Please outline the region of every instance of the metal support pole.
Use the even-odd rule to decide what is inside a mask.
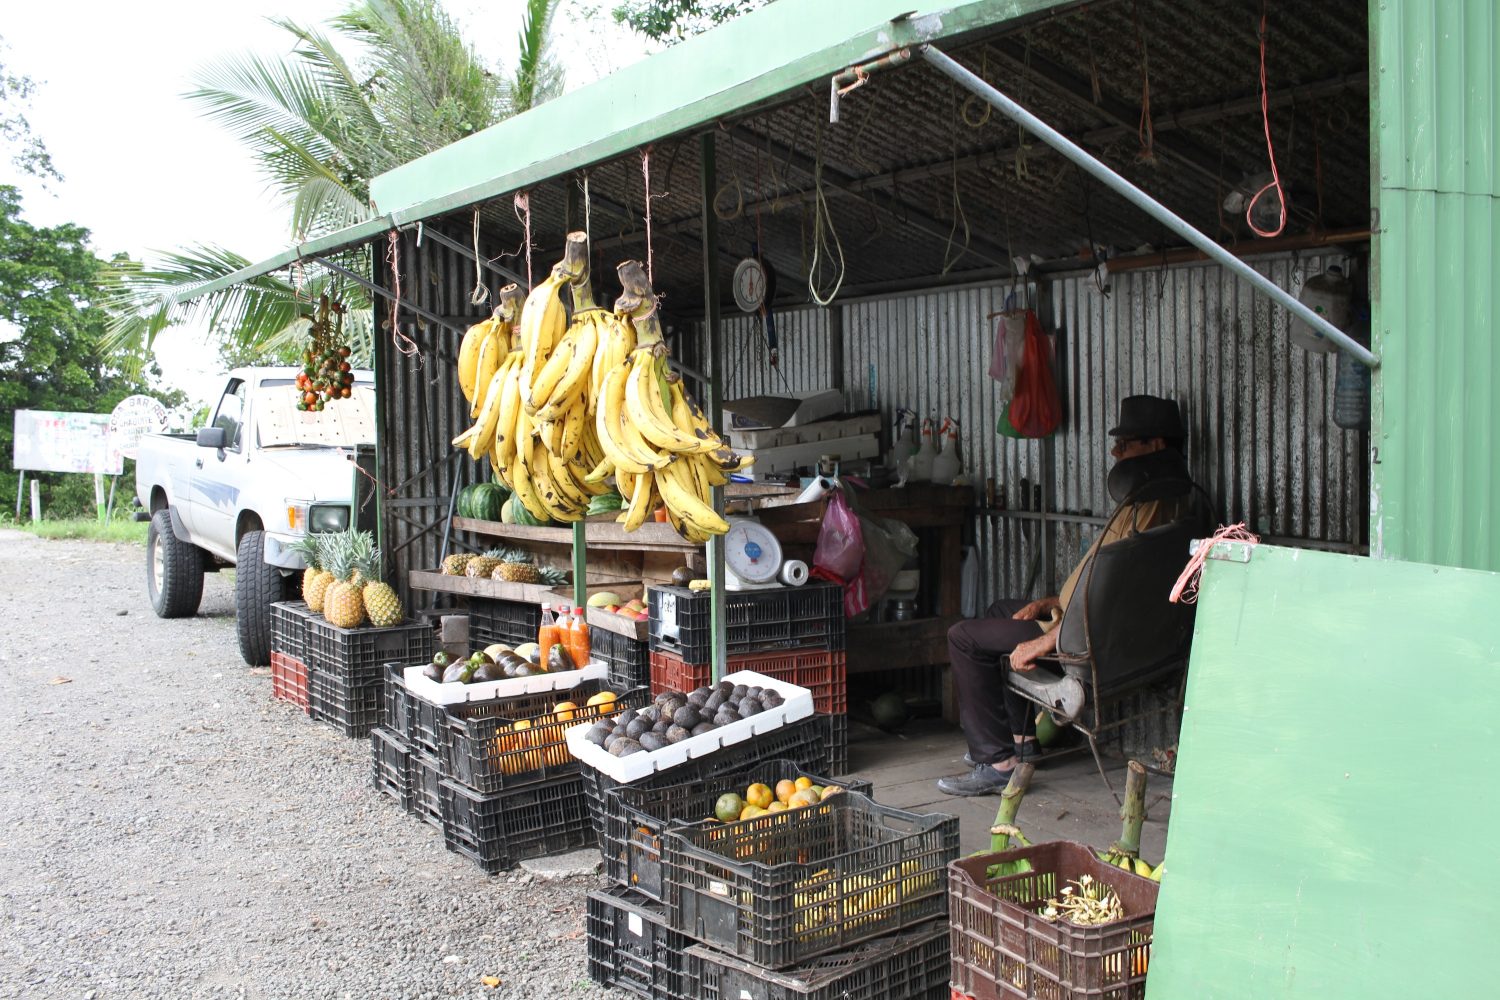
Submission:
[[[572,561],[574,606],[581,610],[587,608],[586,565],[587,561],[586,548],[586,529],[585,522],[581,520],[572,524]],[[585,621],[587,612],[583,611]]]
[[[1245,279],[1337,346],[1370,368],[1377,368],[1380,362],[1372,353],[1272,281],[1238,258],[1038,117],[942,52],[924,44],[919,48],[924,58],[948,76],[986,101],[1007,117],[1033,133],[1068,159],[1230,271]]]
[[[707,415],[716,431],[722,431],[724,355],[720,319],[720,295],[718,265],[718,219],[713,209],[713,198],[717,186],[714,130],[702,134],[700,152],[702,184],[701,198],[702,242],[704,276],[704,328],[708,343],[708,377],[706,389]],[[725,573],[723,536],[713,535],[707,543],[707,571],[710,582],[711,614],[711,676],[716,683],[724,675],[727,662],[727,628],[724,591]],[[724,489],[716,486],[712,491],[711,502],[714,509],[722,513],[724,509]]]
[[[111,477],[110,486],[105,511],[104,523],[108,524],[112,516],[116,487],[120,476],[116,475]]]
[[[17,493],[15,511],[15,519],[18,524],[20,521],[23,502],[23,495],[26,478],[23,470],[18,470]]]

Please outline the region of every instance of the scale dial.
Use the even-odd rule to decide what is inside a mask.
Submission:
[[[742,581],[754,584],[767,584],[775,582],[782,566],[782,552],[779,542],[767,528],[756,521],[734,519],[724,541],[726,568]]]
[[[764,303],[767,291],[767,275],[761,262],[755,258],[745,258],[736,267],[733,278],[733,293],[736,304],[743,312],[750,313],[758,312]]]

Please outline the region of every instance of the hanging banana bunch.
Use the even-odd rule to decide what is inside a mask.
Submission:
[[[476,461],[491,452],[499,424],[503,386],[509,374],[519,361],[519,352],[511,349],[516,321],[519,315],[520,293],[513,285],[501,291],[500,301],[491,317],[469,329],[460,347],[458,367],[461,390],[472,405],[471,415],[476,423],[452,441],[454,447],[463,447]]]

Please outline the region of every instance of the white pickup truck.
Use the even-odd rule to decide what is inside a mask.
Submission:
[[[309,532],[341,531],[349,527],[357,472],[353,460],[358,446],[375,444],[374,384],[370,371],[357,371],[352,397],[327,403],[323,411],[298,410],[297,367],[237,369],[231,372],[208,425],[193,434],[152,435],[141,438],[136,469],[136,493],[150,518],[147,542],[147,591],[156,614],[164,618],[195,616],[201,600],[204,574],[234,565],[238,641],[241,654],[249,664],[268,664],[270,603],[295,598],[303,559],[288,547]]]

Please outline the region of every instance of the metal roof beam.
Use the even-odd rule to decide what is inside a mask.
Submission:
[[[446,248],[467,256],[474,256],[474,250],[430,226],[423,226],[422,235],[433,240]],[[509,269],[493,263],[481,255],[476,258],[482,268],[509,281],[529,290],[529,284],[524,277]]]

